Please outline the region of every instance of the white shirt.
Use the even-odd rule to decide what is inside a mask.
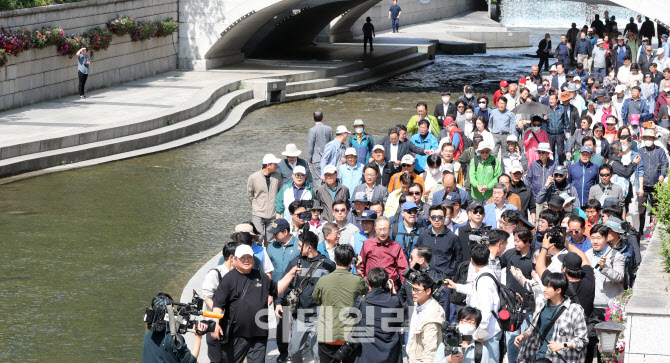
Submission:
[[[398,159],[397,155],[398,153],[398,144],[394,145],[392,142],[390,145],[390,161],[394,162],[399,160]]]
[[[500,219],[502,215],[502,214],[506,209],[504,203],[501,209],[496,205],[494,205],[495,213],[496,217],[496,221],[497,223]]]
[[[466,135],[471,135],[473,131],[474,127],[474,122],[466,120],[464,124],[464,130],[462,130],[465,136]]]
[[[219,283],[219,277],[215,269],[211,269],[206,275],[203,281],[201,298],[205,300],[209,299],[213,299],[215,293],[218,287]],[[229,271],[223,264],[216,267],[219,271],[222,277]]]
[[[476,280],[480,275],[486,272],[496,275],[488,266],[481,268],[477,274],[475,280],[476,283],[462,285],[457,283],[457,291],[468,295],[467,301],[467,305],[478,308],[482,314],[482,319],[480,324],[473,336],[477,339],[481,339],[486,340],[496,335],[500,330],[496,320],[490,311],[498,311],[500,302],[498,296],[497,287],[494,281],[489,276]]]
[[[432,297],[423,304],[415,307],[411,317],[410,323],[410,327],[409,336],[412,336],[417,328],[421,319],[422,312],[425,310],[427,304]]]
[[[460,209],[458,215],[457,214],[456,218],[452,218],[452,221],[458,224],[462,224],[468,221],[468,217],[467,212],[466,212],[462,209]]]

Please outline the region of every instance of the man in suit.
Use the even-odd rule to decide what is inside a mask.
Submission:
[[[321,160],[326,143],[327,145],[333,138],[332,127],[323,124],[323,111],[318,110],[313,113],[314,126],[310,129],[308,134],[307,159],[308,165],[313,167],[315,177],[314,182],[315,187],[319,187],[321,183]]]
[[[553,87],[560,90],[560,89],[564,83],[568,82],[568,80],[567,76],[565,72],[565,66],[560,63],[556,65],[556,68],[557,74],[551,78],[551,87]]]
[[[401,141],[399,138],[400,131],[396,126],[388,130],[388,137],[383,138],[381,141],[381,146],[383,146],[385,153],[385,161],[393,165],[395,168],[399,168],[403,156],[413,153],[416,154],[426,154],[427,156],[426,150],[408,141]]]
[[[450,97],[451,91],[442,91],[441,94],[442,99],[442,103],[436,105],[434,113],[434,117],[438,120],[440,131],[443,127],[444,120],[447,115],[451,115],[455,120],[457,111],[456,106],[450,102]]]

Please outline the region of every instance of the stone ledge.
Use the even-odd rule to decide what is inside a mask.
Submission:
[[[643,260],[638,270],[633,293],[626,310],[628,314],[651,315],[661,315],[666,316],[670,315],[670,274],[666,273],[662,265],[662,259],[660,255],[661,241],[661,226],[656,226],[655,230],[643,257]]]

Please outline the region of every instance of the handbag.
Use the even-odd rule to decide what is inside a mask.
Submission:
[[[229,342],[229,338],[232,334],[234,327],[235,322],[234,318],[238,307],[245,295],[252,279],[248,278],[244,285],[242,293],[238,301],[231,313],[229,317],[222,326],[223,336],[220,341],[224,344],[226,344]]]

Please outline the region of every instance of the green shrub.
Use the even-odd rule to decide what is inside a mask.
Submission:
[[[652,207],[648,205],[647,206],[651,211],[651,215],[655,220],[654,227],[661,228],[661,253],[663,260],[663,264],[665,268],[666,272],[670,272],[670,208],[665,207],[670,205],[670,183],[660,183],[655,185],[654,197],[655,196],[657,200],[656,206]]]

